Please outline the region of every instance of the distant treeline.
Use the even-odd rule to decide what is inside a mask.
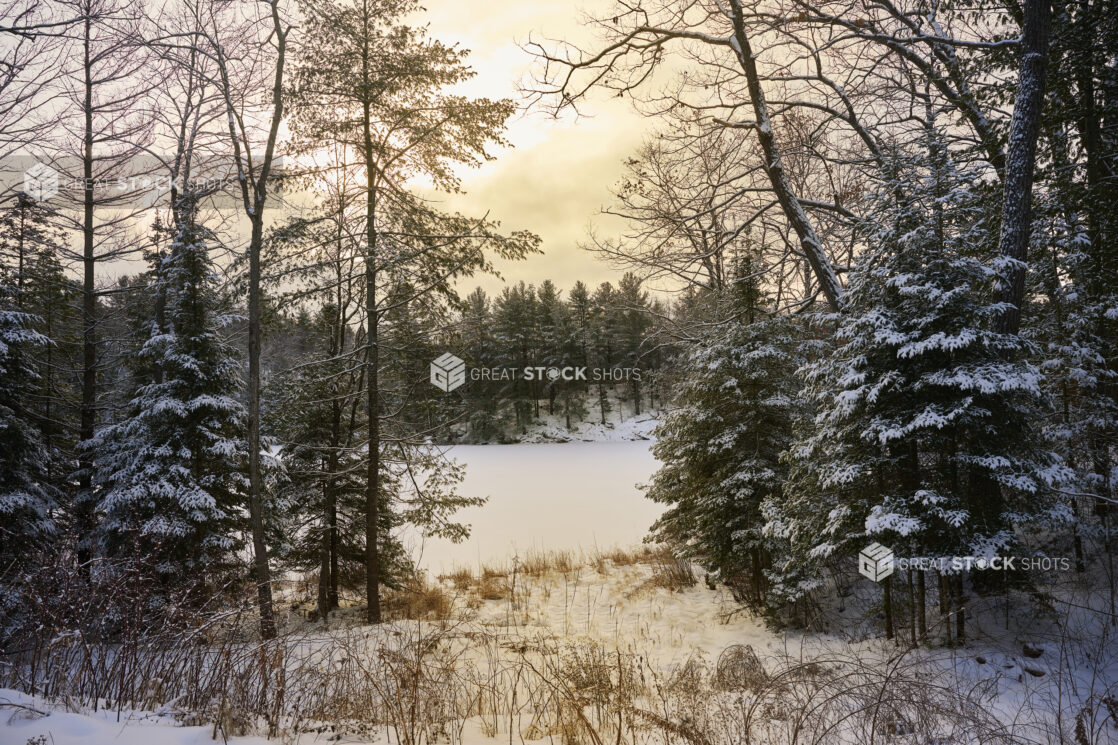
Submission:
[[[412,303],[402,305],[384,322],[385,390],[393,392],[396,407],[414,432],[423,432],[436,442],[513,442],[533,424],[554,416],[571,432],[588,422],[604,423],[658,409],[665,394],[662,378],[665,362],[677,349],[660,333],[672,313],[664,301],[650,296],[634,274],[628,273],[616,285],[606,281],[593,290],[579,280],[565,293],[549,279],[537,285],[519,282],[491,296],[479,287],[451,308]],[[282,371],[312,360],[328,339],[329,330],[318,323],[312,309],[276,315],[269,339],[277,365],[273,379],[284,378]],[[430,382],[430,363],[449,352],[465,363],[465,382],[445,392]]]

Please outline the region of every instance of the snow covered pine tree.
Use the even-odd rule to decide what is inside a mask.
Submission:
[[[99,431],[94,442],[100,453],[95,481],[100,490],[98,508],[104,517],[101,528],[105,548],[111,555],[132,556],[154,566],[161,580],[169,584],[185,582],[215,584],[218,570],[229,560],[236,545],[239,515],[246,493],[243,406],[234,398],[241,381],[236,361],[217,331],[223,319],[216,313],[215,280],[203,227],[194,222],[192,209],[180,209],[170,247],[153,255],[155,319],[150,323],[150,335],[140,351],[144,379],[139,380],[127,419]]]
[[[655,455],[663,465],[655,475],[647,491],[649,498],[669,506],[653,527],[653,535],[704,567],[715,580],[726,583],[738,598],[756,607],[764,606],[768,593],[767,576],[774,546],[762,533],[764,504],[781,500],[786,468],[780,456],[790,443],[796,418],[803,415],[796,378],[802,335],[796,320],[785,314],[772,314],[771,302],[762,291],[748,261],[741,261],[735,279],[720,299],[719,316],[729,320],[710,325],[683,363],[682,380],[677,393],[677,408],[668,413],[656,431]]]
[[[39,427],[25,407],[38,376],[29,363],[31,349],[51,342],[32,328],[33,317],[17,309],[12,301],[17,294],[5,271],[0,277],[0,568],[0,621],[4,626],[19,604],[18,593],[13,593],[4,580],[14,577],[29,557],[29,550],[36,540],[55,531],[50,512],[55,502],[42,471],[48,456],[41,439]],[[5,636],[0,627],[0,641]]]
[[[995,329],[1002,306],[996,299],[996,236],[991,230],[991,203],[982,201],[975,174],[957,168],[940,137],[929,134],[918,155],[898,155],[864,214],[874,216],[865,229],[867,247],[850,278],[848,309],[838,319],[835,352],[805,368],[808,390],[819,406],[814,428],[793,447],[790,495],[773,521],[790,542],[797,566],[820,567],[828,558],[851,557],[873,540],[909,557],[992,556],[1020,547],[1018,527],[1044,520],[1050,526],[1072,517],[1051,487],[1069,472],[1037,436],[1037,424],[1047,404],[1039,371],[1025,359],[1026,341]],[[954,610],[957,636],[964,636],[964,573],[946,571],[941,576],[941,606]],[[908,619],[915,635],[925,630],[923,572],[914,572],[908,590],[913,610]],[[894,577],[883,582],[886,634],[894,633]]]

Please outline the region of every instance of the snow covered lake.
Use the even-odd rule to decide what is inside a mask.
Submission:
[[[459,520],[472,526],[470,538],[458,545],[442,539],[407,539],[416,554],[421,553],[420,565],[436,575],[455,566],[477,568],[482,563],[503,563],[516,554],[531,550],[590,550],[637,545],[664,508],[646,499],[636,485],[648,482],[658,465],[650,450],[652,441],[645,441],[458,446],[451,447],[448,454],[466,465],[466,476],[459,489],[463,495],[489,497],[487,504],[458,512]]]

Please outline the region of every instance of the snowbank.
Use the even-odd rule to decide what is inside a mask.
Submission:
[[[213,726],[181,726],[167,713],[127,711],[72,712],[57,704],[10,689],[0,689],[0,745],[213,745],[215,732]],[[229,737],[229,745],[275,745],[260,737]],[[220,743],[222,736],[218,731],[217,738]]]

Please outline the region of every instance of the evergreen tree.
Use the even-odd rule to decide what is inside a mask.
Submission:
[[[8,583],[26,565],[36,541],[56,531],[50,510],[56,505],[56,494],[47,481],[44,467],[47,457],[40,430],[27,406],[37,386],[37,374],[31,364],[33,348],[48,345],[51,341],[33,329],[35,318],[17,309],[17,294],[6,266],[0,276],[0,563],[4,568],[0,576],[0,641],[3,637],[2,628],[19,609],[19,596],[8,589]]]
[[[553,333],[557,361],[560,366],[577,368],[586,366],[585,348],[580,334],[578,314],[582,312],[573,300],[556,304],[552,313]],[[583,395],[586,388],[586,382],[577,379],[560,381],[555,384],[558,388],[567,430],[571,432],[575,423],[582,420],[586,415],[586,408]],[[586,301],[585,286],[576,282],[575,291],[581,290],[581,300]]]
[[[387,294],[387,303],[393,310],[385,314],[382,345],[384,358],[383,373],[385,377],[382,394],[387,410],[400,412],[394,425],[430,437],[454,414],[451,400],[429,384],[429,363],[441,354],[436,344],[442,308],[432,308],[420,298],[416,298],[414,289],[409,283],[401,283]]]
[[[1086,537],[1100,542],[1110,577],[1115,577],[1113,507],[1116,486],[1111,467],[1113,446],[1118,428],[1118,401],[1114,400],[1118,382],[1118,373],[1106,362],[1113,354],[1113,340],[1108,332],[1110,309],[1118,307],[1118,296],[1112,289],[1096,287],[1090,250],[1090,234],[1079,220],[1071,217],[1058,195],[1039,204],[1034,253],[1041,256],[1032,277],[1044,302],[1036,302],[1028,309],[1034,321],[1023,333],[1039,347],[1034,357],[1044,375],[1046,388],[1055,404],[1043,431],[1076,475],[1067,501],[1076,518],[1071,536],[1077,571],[1086,571],[1087,557],[1083,542]],[[1111,581],[1111,606],[1118,605],[1117,585]]]
[[[559,327],[563,305],[560,292],[551,280],[544,280],[537,290],[537,300],[536,307],[538,335],[536,365],[560,368],[567,365],[565,358]],[[545,380],[541,382],[546,389],[549,416],[554,414],[556,400],[564,384],[562,380]]]
[[[504,288],[501,295],[495,300],[493,310],[494,338],[500,352],[499,366],[517,370],[515,380],[506,381],[501,387],[502,395],[512,401],[514,411],[516,431],[523,434],[533,417],[538,381],[528,381],[522,373],[527,367],[536,365],[539,335],[535,288],[522,282],[515,286]]]
[[[1118,215],[1112,207],[1118,197],[1118,181],[1104,175],[1118,163],[1118,140],[1104,123],[1118,92],[1118,81],[1099,52],[1118,41],[1118,23],[1106,4],[1054,3],[1053,8],[1048,100],[1042,121],[1038,181],[1048,187],[1035,192],[1030,271],[1035,301],[1028,309],[1032,323],[1021,331],[1040,345],[1039,361],[1056,405],[1046,430],[1077,477],[1069,501],[1078,518],[1072,536],[1077,571],[1085,571],[1089,562],[1084,540],[1098,540],[1110,580],[1110,611],[1118,612],[1118,569],[1115,565],[1114,501],[1118,493],[1113,464],[1118,428],[1118,328],[1115,255]]]
[[[799,364],[799,330],[789,316],[773,314],[771,300],[762,292],[747,260],[741,262],[735,280],[720,299],[726,321],[712,325],[695,343],[684,360],[673,408],[658,427],[653,452],[664,465],[654,476],[647,492],[649,498],[669,506],[653,527],[653,537],[669,543],[710,572],[715,580],[730,585],[736,596],[758,608],[768,594],[766,574],[774,549],[773,540],[763,534],[763,506],[781,501],[787,467],[780,458],[792,439],[795,421],[803,415],[795,372]]]
[[[95,482],[100,486],[98,509],[104,516],[102,527],[106,550],[113,554],[132,553],[153,564],[167,583],[191,580],[215,580],[214,573],[233,558],[245,490],[243,430],[244,410],[236,395],[240,386],[239,369],[231,351],[218,332],[223,320],[214,305],[216,279],[208,251],[206,231],[194,221],[191,210],[181,209],[168,249],[152,253],[152,280],[157,309],[148,336],[138,354],[144,374],[131,401],[129,417],[100,431],[94,442],[101,456]]]
[[[611,283],[605,282],[600,285],[591,298],[589,333],[589,350],[593,366],[603,370],[610,370],[615,366],[617,339],[614,309],[614,299],[615,291]],[[607,394],[608,382],[603,375],[596,384],[597,406],[601,424],[605,425],[612,408]]]
[[[998,269],[986,262],[996,240],[985,218],[991,208],[970,188],[977,176],[958,170],[937,137],[929,135],[928,156],[901,160],[884,179],[867,213],[875,218],[866,228],[868,246],[849,282],[849,305],[838,321],[835,352],[806,367],[807,390],[818,405],[814,428],[794,447],[791,496],[772,516],[770,531],[791,541],[792,553],[784,579],[804,580],[804,568],[817,567],[831,557],[852,557],[869,542],[879,541],[905,556],[939,557],[1004,555],[1019,546],[1017,527],[1042,522],[1050,526],[1066,520],[1069,512],[1054,496],[1052,486],[1067,470],[1034,434],[1045,405],[1041,373],[1024,358],[1029,346],[1017,336],[994,330],[1002,305],[995,300]],[[946,578],[942,601],[954,605],[961,637],[963,578],[957,573]],[[792,599],[811,586],[811,577],[799,585],[785,581],[780,590]],[[892,634],[890,582],[885,582],[886,632]]]
[[[361,588],[364,577],[364,465],[366,456],[356,435],[365,424],[359,389],[348,384],[353,363],[350,357],[330,352],[338,349],[335,334],[336,308],[330,305],[320,308],[309,324],[311,347],[287,369],[277,373],[266,390],[266,424],[280,444],[283,473],[276,496],[278,536],[270,543],[278,560],[299,571],[318,573],[317,613],[321,618],[339,607],[340,587]]]
[[[626,273],[620,280],[615,299],[615,308],[613,313],[618,349],[618,364],[627,368],[639,368],[644,354],[643,347],[652,324],[649,296],[641,287],[641,281],[634,273]],[[631,375],[624,382],[628,389],[634,408],[634,415],[641,414],[641,376]]]
[[[509,100],[470,99],[448,91],[473,76],[465,49],[429,38],[426,27],[407,24],[421,8],[414,0],[316,0],[302,4],[306,34],[295,76],[292,123],[298,150],[317,151],[325,140],[353,152],[363,174],[364,225],[357,248],[364,254],[365,324],[369,350],[364,358],[369,451],[366,500],[368,621],[380,622],[379,577],[380,510],[387,510],[389,485],[382,482],[381,455],[382,419],[390,410],[381,400],[380,363],[382,314],[393,311],[386,296],[400,280],[415,286],[426,298],[454,296],[453,282],[474,273],[493,271],[486,249],[510,260],[537,251],[538,238],[525,232],[503,237],[490,222],[440,212],[408,190],[408,184],[420,178],[449,193],[459,189],[458,166],[477,166],[489,159],[488,146],[503,143],[504,124],[515,108]]]
[[[464,359],[471,368],[481,370],[490,370],[498,365],[499,355],[492,326],[493,322],[491,303],[487,295],[480,287],[466,297],[459,324],[460,330],[459,341]],[[468,439],[473,442],[487,442],[503,436],[504,424],[501,414],[501,383],[480,377],[461,388],[464,404]]]
[[[576,281],[567,295],[567,304],[570,331],[566,342],[571,351],[569,359],[573,365],[588,367],[591,363],[592,330],[594,319],[593,301],[587,287],[582,281]],[[589,381],[582,384],[580,390],[585,391],[589,390]]]
[[[80,290],[72,278],[67,277],[60,259],[65,245],[65,235],[56,223],[57,218],[40,203],[19,193],[12,206],[0,214],[0,252],[10,273],[11,303],[15,309],[27,314],[31,329],[50,342],[24,347],[25,362],[36,372],[35,384],[26,390],[22,406],[40,430],[44,450],[41,466],[46,479],[57,493],[68,491],[68,479],[75,467],[72,456],[77,428],[76,413],[70,403],[79,397],[75,381],[66,371],[78,369],[79,363],[75,356],[81,333],[77,312]]]

